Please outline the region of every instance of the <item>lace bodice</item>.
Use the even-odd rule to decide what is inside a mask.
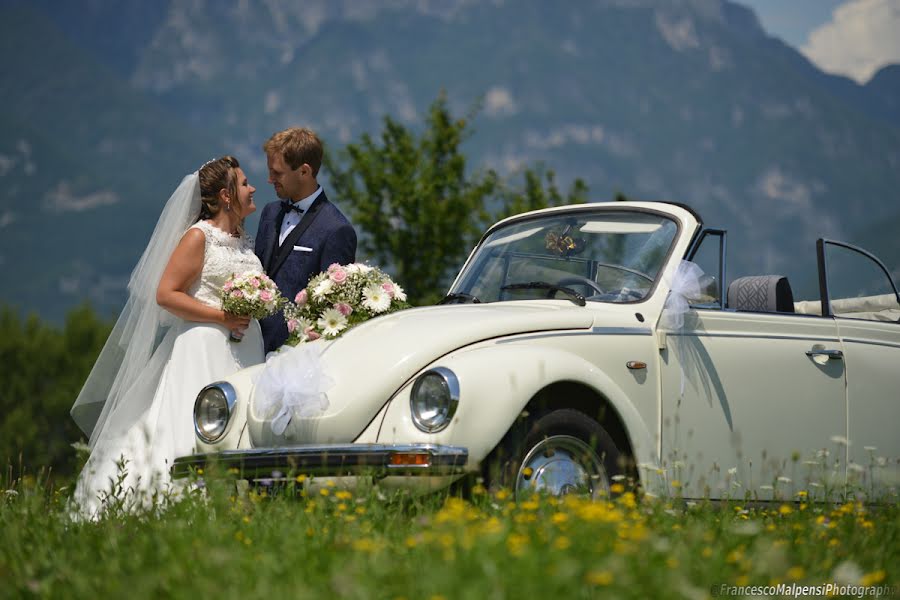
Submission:
[[[188,291],[191,296],[210,306],[221,308],[223,286],[226,280],[234,274],[239,274],[249,271],[263,271],[262,265],[254,253],[251,239],[245,235],[239,238],[234,237],[205,221],[200,221],[191,227],[201,229],[205,236],[205,255],[201,275]]]

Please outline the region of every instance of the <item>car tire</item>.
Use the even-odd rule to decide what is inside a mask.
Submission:
[[[609,494],[613,477],[624,474],[622,454],[607,431],[595,420],[575,409],[556,409],[522,426],[514,426],[486,462],[485,480],[489,488],[507,488],[513,490],[517,500],[536,492],[559,496],[572,494],[594,498]]]

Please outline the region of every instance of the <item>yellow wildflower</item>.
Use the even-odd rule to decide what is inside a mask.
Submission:
[[[878,570],[873,572],[865,574],[860,581],[860,586],[866,587],[876,585],[882,583],[886,577],[886,572],[883,570]]]
[[[562,536],[554,540],[553,545],[555,549],[562,550],[566,550],[571,546],[571,542],[568,537]]]
[[[304,483],[307,477],[303,474],[299,474],[301,475],[297,475],[295,479],[297,483]]]
[[[791,580],[794,581],[802,580],[805,575],[805,570],[800,566],[796,566],[789,569],[787,573],[787,577]]]
[[[326,497],[330,495],[330,490],[327,488],[322,488],[319,493],[320,493],[321,496]]]
[[[786,504],[782,504],[779,509],[779,513],[782,515],[787,515],[792,514],[793,510],[790,505]]]
[[[586,574],[586,579],[589,584],[597,586],[609,586],[613,581],[613,576],[611,572],[606,570],[601,571],[591,571]]]
[[[335,493],[335,497],[340,500],[347,500],[351,498],[352,498],[352,493],[346,490],[340,490]]]

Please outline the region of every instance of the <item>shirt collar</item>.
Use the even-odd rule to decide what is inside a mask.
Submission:
[[[304,211],[308,211],[311,206],[318,196],[322,193],[323,189],[320,184],[315,191],[310,195],[298,201],[292,203]]]

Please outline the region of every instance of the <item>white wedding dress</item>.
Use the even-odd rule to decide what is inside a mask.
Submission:
[[[196,396],[205,385],[223,378],[241,369],[264,361],[263,343],[258,321],[252,320],[241,343],[229,342],[229,330],[217,324],[190,322],[177,319],[155,351],[169,352],[166,341],[171,340],[171,353],[155,388],[145,387],[153,395],[150,401],[141,403],[129,402],[130,406],[139,405],[147,409],[136,418],[117,418],[113,413],[107,421],[110,425],[100,432],[87,462],[78,479],[74,496],[77,512],[83,517],[96,518],[113,502],[131,511],[161,501],[166,493],[177,495],[180,488],[170,480],[169,470],[175,457],[193,453],[195,442],[192,413]],[[262,266],[253,251],[253,244],[247,237],[235,238],[205,220],[192,225],[204,233],[206,241],[204,261],[200,277],[188,291],[189,295],[210,306],[221,308],[222,287],[229,276],[249,271],[262,271]],[[126,430],[111,424],[132,423]],[[120,466],[123,459],[127,462],[122,470]]]

